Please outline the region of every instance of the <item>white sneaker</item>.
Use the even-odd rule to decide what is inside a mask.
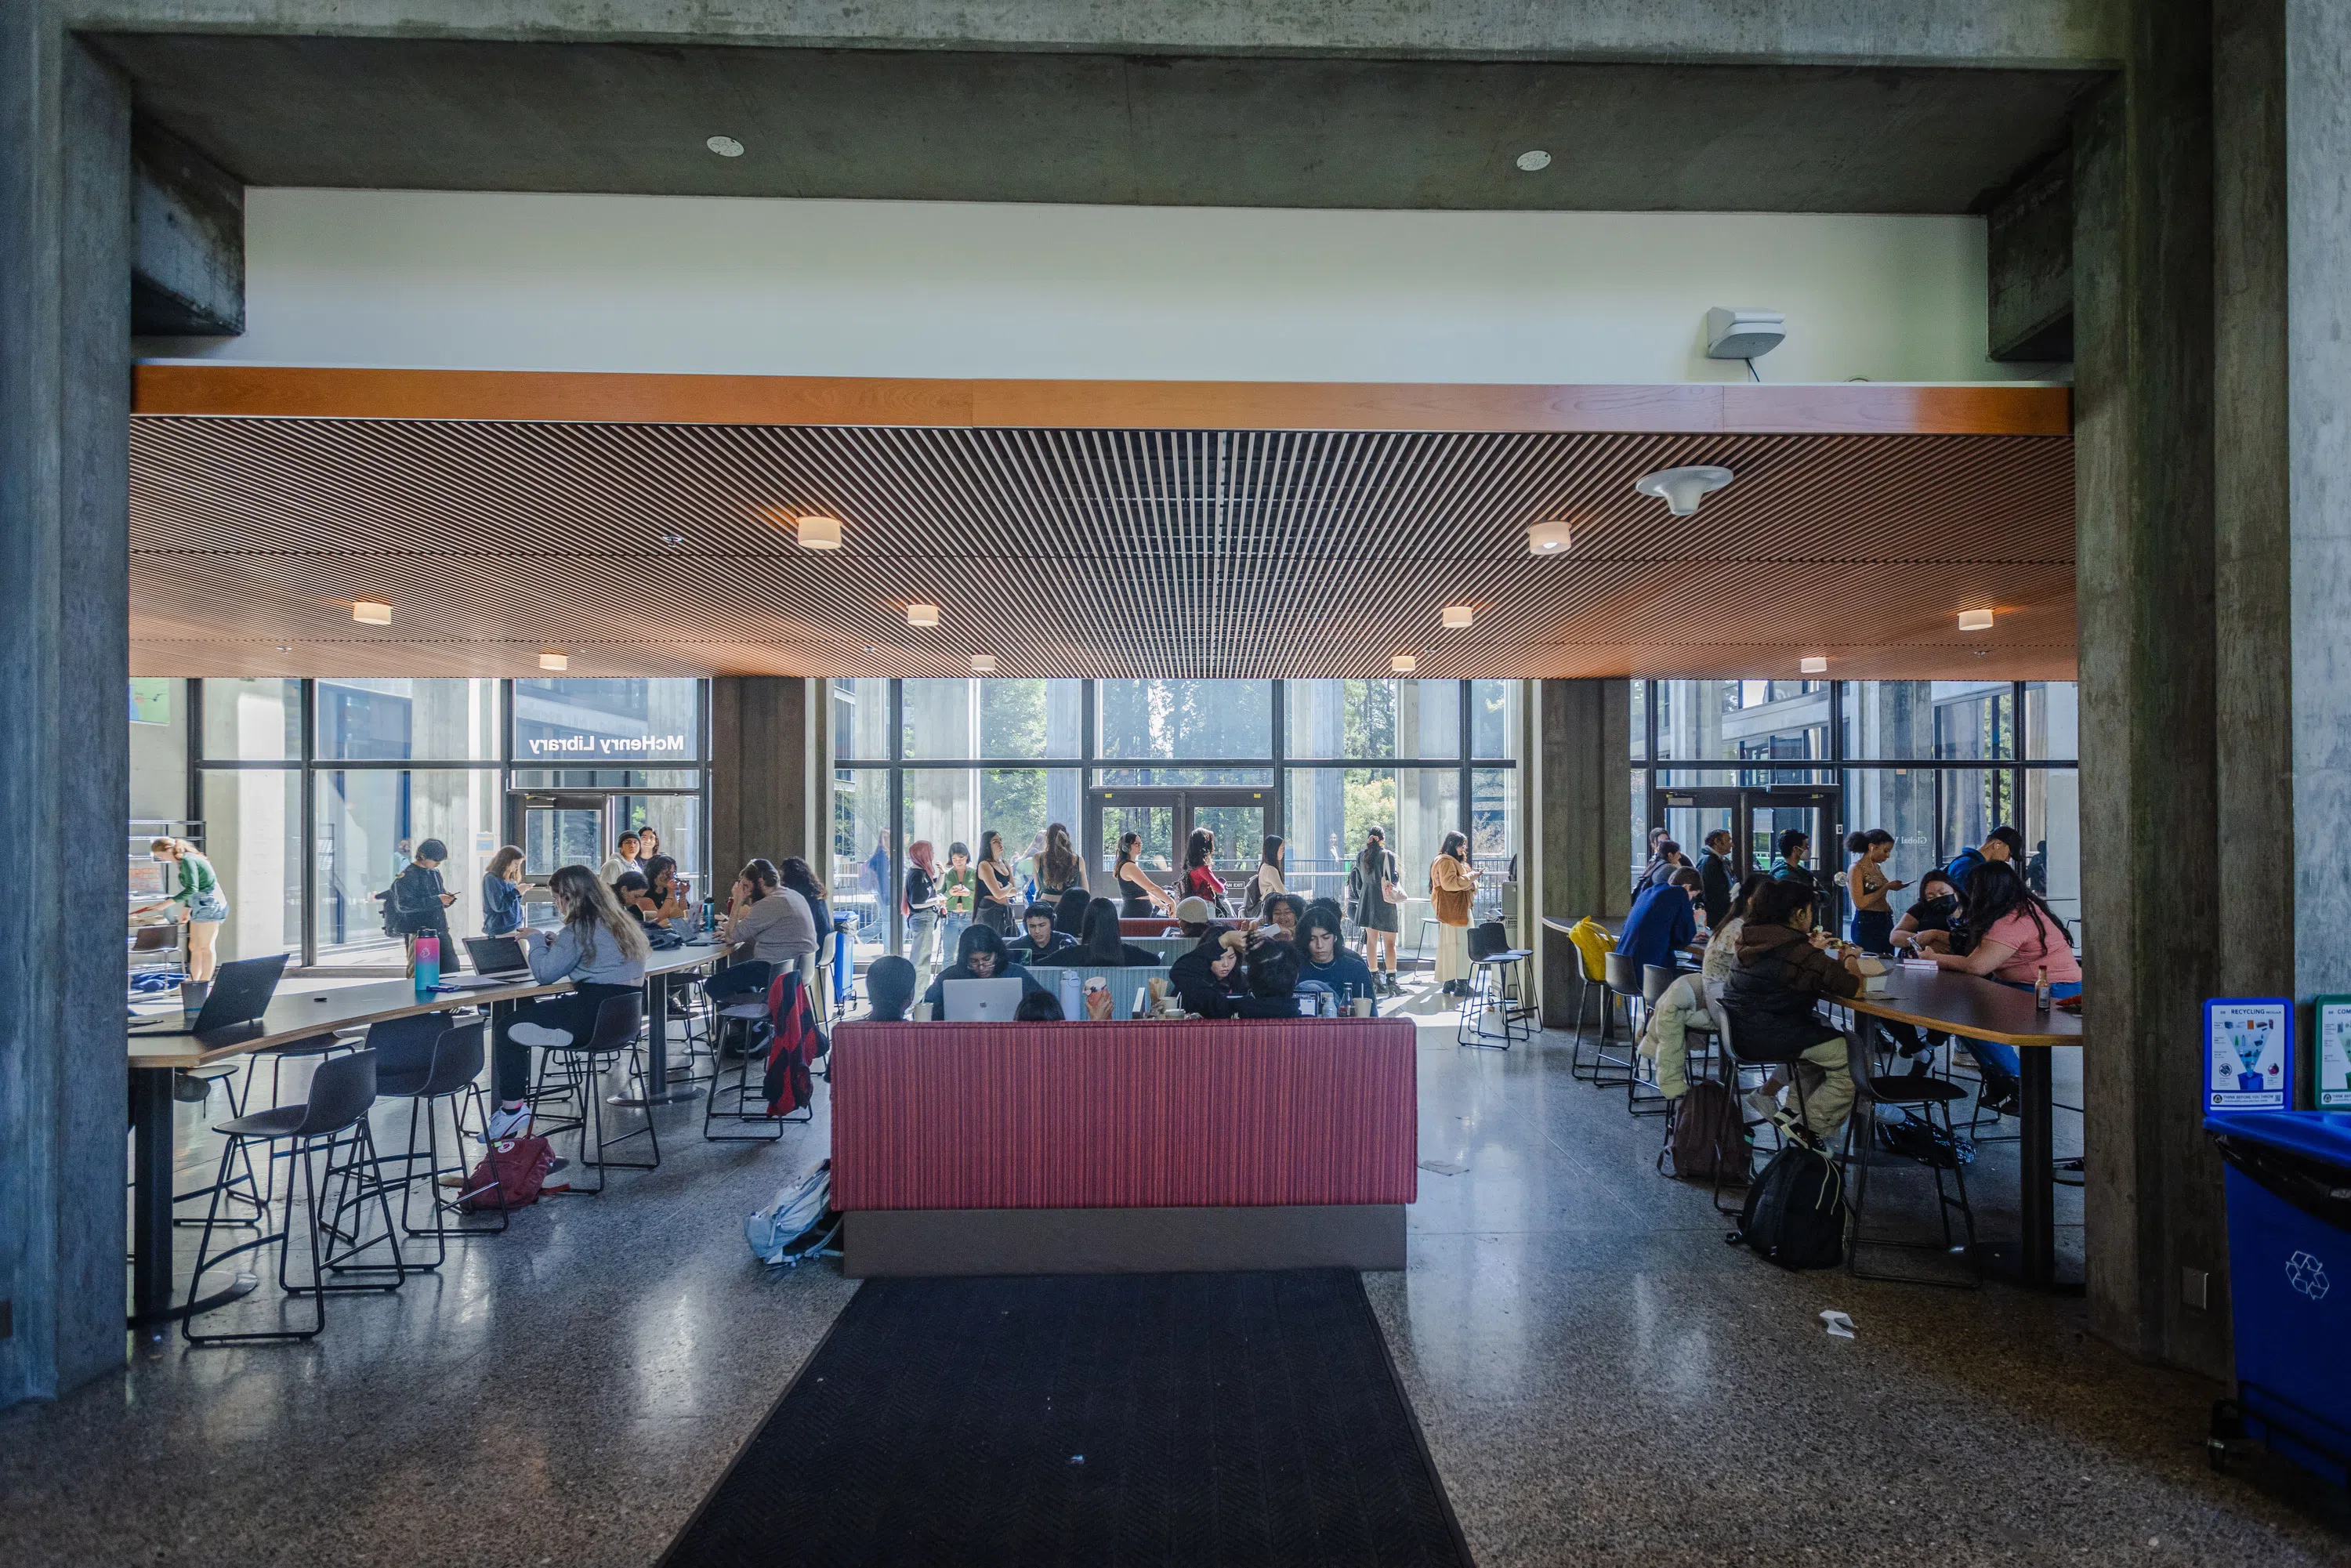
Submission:
[[[1747,1092],[1743,1098],[1744,1103],[1756,1118],[1765,1123],[1778,1123],[1786,1115],[1777,1098],[1766,1089],[1759,1088]]]
[[[512,1108],[498,1108],[490,1117],[485,1142],[494,1145],[527,1131],[532,1118],[528,1105]]]
[[[573,1039],[571,1032],[526,1021],[511,1026],[508,1037],[517,1043],[538,1048],[552,1048],[571,1045]]]

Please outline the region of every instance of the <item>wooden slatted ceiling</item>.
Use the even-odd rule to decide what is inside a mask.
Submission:
[[[133,670],[151,674],[535,674],[542,649],[568,653],[572,673],[958,676],[983,652],[1008,676],[1371,677],[1408,652],[1425,677],[1792,675],[1807,653],[1849,678],[2071,678],[2074,669],[2072,442],[2063,435],[1705,434],[761,425],[142,415],[133,420],[131,519]],[[1686,521],[1629,486],[1646,470],[1698,461],[1729,465],[1740,477]],[[810,510],[843,519],[843,549],[804,552],[775,520]],[[1562,517],[1576,526],[1566,559],[1531,559],[1525,527]],[[348,606],[363,596],[394,606],[391,627],[355,625]],[[1959,633],[1956,612],[1989,604],[2000,618],[1989,636]],[[940,604],[939,628],[908,628],[908,601]],[[1447,602],[1475,606],[1470,630],[1440,627]]]

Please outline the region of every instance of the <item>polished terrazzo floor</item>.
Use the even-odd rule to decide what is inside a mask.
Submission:
[[[1976,1294],[1784,1272],[1727,1246],[1705,1190],[1664,1180],[1651,1167],[1657,1125],[1568,1076],[1563,1036],[1503,1052],[1456,1051],[1447,1024],[1422,1034],[1422,1182],[1406,1272],[1366,1277],[1373,1301],[1467,1535],[1480,1563],[2327,1563],[2351,1561],[2351,1534],[2330,1496],[2280,1464],[2216,1478],[2201,1450],[2210,1383],[2132,1364],[2085,1334],[2080,1301],[1992,1285]],[[617,1177],[604,1198],[548,1201],[394,1296],[336,1301],[328,1337],[308,1347],[191,1351],[175,1340],[59,1402],[0,1414],[0,1562],[15,1563],[651,1563],[853,1291],[828,1264],[773,1274],[747,1258],[739,1220],[823,1150],[820,1119],[775,1146],[704,1145],[693,1108],[664,1112],[664,1167]],[[1971,1174],[1989,1231],[2014,1224],[2012,1150],[1991,1144]],[[189,1166],[204,1166],[202,1121],[183,1109]],[[1816,1313],[1848,1311],[1857,1337],[1830,1339]],[[2061,1207],[2069,1252],[2078,1253],[2078,1208]]]

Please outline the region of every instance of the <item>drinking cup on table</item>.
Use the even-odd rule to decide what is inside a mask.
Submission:
[[[1359,997],[1353,999],[1352,1006],[1353,1016],[1358,1019],[1369,1019],[1372,1015],[1373,1002],[1370,997]]]
[[[913,1011],[914,1021],[927,1022],[932,1020],[933,1011],[932,1005],[926,1002],[915,1003]]]
[[[201,1010],[208,996],[211,982],[189,980],[182,983],[180,988],[184,1018],[192,1022]]]

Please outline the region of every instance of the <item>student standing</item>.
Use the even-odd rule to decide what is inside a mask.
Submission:
[[[1892,835],[1883,829],[1853,831],[1845,846],[1855,857],[1846,873],[1846,890],[1854,904],[1849,931],[1853,940],[1865,954],[1881,955],[1891,954],[1894,917],[1888,904],[1888,893],[1907,889],[1908,883],[1889,879],[1883,869],[1896,844]]]
[[[524,856],[521,848],[509,845],[501,847],[490,860],[483,879],[483,935],[489,936],[507,935],[520,928],[523,923],[522,869]]]
[[[1226,884],[1214,870],[1216,845],[1214,833],[1207,829],[1195,828],[1187,839],[1184,890],[1186,895],[1201,898],[1219,914],[1229,914],[1229,907],[1226,903]]]
[[[1987,863],[2013,862],[2024,852],[2022,833],[2012,826],[2001,825],[1993,828],[1980,847],[1964,850],[1953,858],[1944,869],[1944,873],[1963,898],[1968,894],[1970,878],[1976,869]]]
[[[1016,892],[1014,867],[1007,856],[1001,833],[990,829],[982,833],[976,869],[979,886],[977,922],[998,935],[999,940],[1013,929]]]
[[[1457,831],[1447,834],[1430,868],[1431,898],[1438,928],[1437,976],[1445,995],[1467,995],[1470,970],[1468,944],[1471,905],[1481,873],[1468,861],[1467,836]]]
[[[1268,897],[1287,893],[1283,862],[1285,841],[1278,835],[1267,834],[1262,841],[1260,862],[1250,879],[1249,888],[1245,894],[1241,914],[1246,917],[1253,917],[1260,912]]]
[[[1709,929],[1719,929],[1727,917],[1733,897],[1733,888],[1737,879],[1729,858],[1734,841],[1730,831],[1718,828],[1706,835],[1702,841],[1702,852],[1697,868],[1701,877],[1702,902]]]
[[[632,830],[622,833],[617,841],[615,853],[607,858],[598,871],[597,875],[609,885],[625,872],[643,870],[640,859],[640,835]]]
[[[210,982],[217,967],[217,935],[230,910],[213,864],[191,841],[172,837],[151,840],[151,856],[166,869],[164,875],[174,890],[164,899],[132,911],[137,915],[172,908],[176,918],[186,925],[188,940],[188,976],[191,981]]]
[[[1069,828],[1056,821],[1046,828],[1043,843],[1034,860],[1037,883],[1036,901],[1059,904],[1073,891],[1085,891],[1086,882],[1082,862],[1074,850]]]
[[[942,904],[940,945],[944,951],[956,951],[962,931],[971,925],[977,906],[978,885],[968,846],[960,841],[949,844],[949,865],[939,880]]]
[[[1395,856],[1386,849],[1383,829],[1374,826],[1367,831],[1365,844],[1351,870],[1349,892],[1357,924],[1364,936],[1365,959],[1383,995],[1400,995],[1396,974],[1403,890],[1398,884]]]
[[[904,895],[908,922],[908,957],[919,967],[935,965],[938,959],[937,936],[945,900],[938,884],[933,845],[928,840],[916,840],[908,846],[908,867],[905,875]]]
[[[434,936],[440,945],[442,967],[454,972],[457,965],[447,921],[447,909],[455,903],[455,895],[445,891],[439,868],[448,856],[445,843],[434,837],[417,843],[411,864],[397,876],[387,894],[396,925],[407,948],[409,971],[413,972],[415,941],[420,936]]]
[[[1123,898],[1122,913],[1125,917],[1144,918],[1155,914],[1173,914],[1174,901],[1139,864],[1140,834],[1130,831],[1120,837],[1113,877]]]
[[[1773,880],[1795,883],[1809,892],[1817,892],[1817,875],[1805,862],[1809,853],[1809,836],[1800,830],[1791,828],[1780,833],[1776,844],[1778,854],[1770,870]]]
[[[495,1029],[493,1049],[494,1086],[499,1103],[486,1132],[491,1144],[511,1136],[529,1125],[530,1050],[585,1042],[592,1036],[599,1009],[606,998],[638,994],[644,983],[649,945],[639,922],[621,906],[601,876],[581,864],[559,869],[549,883],[562,924],[553,932],[527,927],[522,934],[534,979],[543,985],[570,979],[572,992],[527,1002],[513,1009]]]

